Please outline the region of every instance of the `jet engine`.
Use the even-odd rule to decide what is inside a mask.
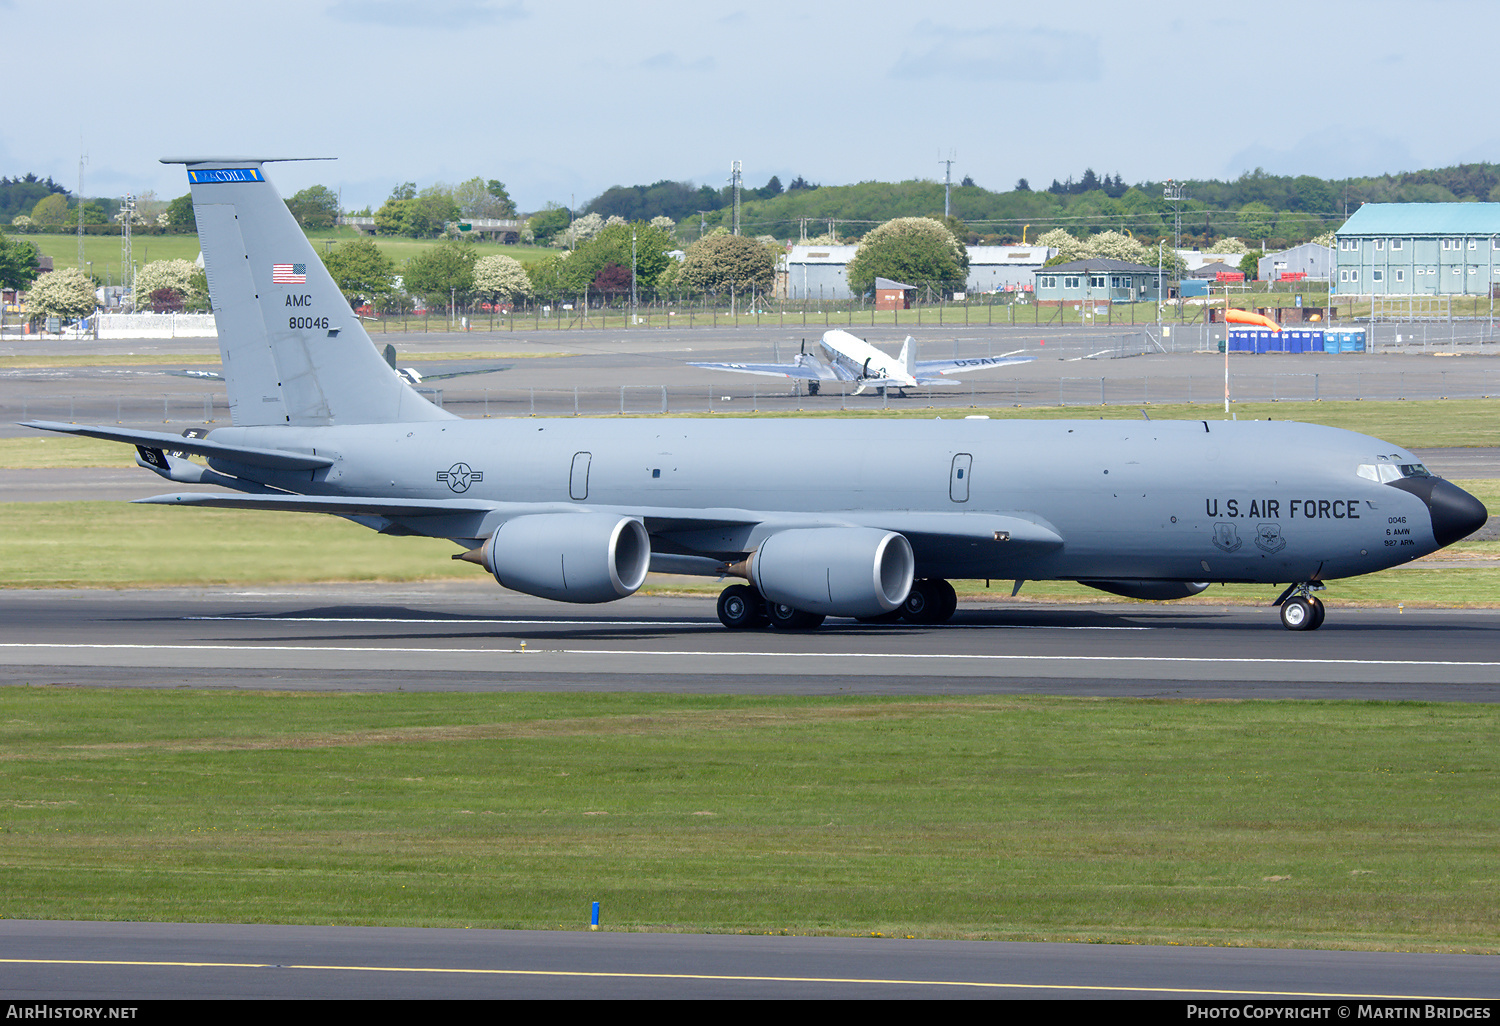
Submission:
[[[1179,599],[1199,594],[1208,588],[1210,582],[1196,582],[1142,579],[1117,579],[1113,580],[1079,580],[1080,584],[1110,593],[1136,599],[1161,601]]]
[[[650,561],[650,539],[641,520],[601,513],[561,513],[520,516],[502,523],[481,549],[483,564],[505,588],[544,598],[575,603],[600,603],[630,596],[644,583]]]
[[[915,563],[910,544],[902,534],[870,528],[811,528],[783,530],[766,539],[747,561],[746,576],[767,600],[810,613],[851,617],[878,616],[900,608],[913,584]]]

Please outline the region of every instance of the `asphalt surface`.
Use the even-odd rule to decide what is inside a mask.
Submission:
[[[67,995],[78,1003],[179,999],[330,998],[368,1000],[410,999],[850,999],[1145,999],[1266,1005],[1297,1001],[1326,1008],[1328,1019],[1353,1017],[1355,1002],[1471,1001],[1500,995],[1500,959],[1463,955],[811,937],[316,927],[192,924],[35,922],[0,920],[0,998],[15,1002]]]
[[[866,625],[832,618],[814,632],[728,631],[717,622],[713,597],[638,596],[602,607],[561,607],[477,581],[473,584],[300,586],[290,588],[0,592],[0,683],[330,690],[605,690],[773,694],[1035,694],[1209,698],[1297,698],[1500,701],[1500,610],[1341,609],[1331,588],[1327,623],[1316,633],[1286,632],[1272,608],[1168,605],[1073,606],[965,600],[952,623],[939,627]]]

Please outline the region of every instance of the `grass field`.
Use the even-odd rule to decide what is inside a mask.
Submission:
[[[289,694],[15,687],[0,689],[0,755],[5,767],[0,889],[8,917],[580,929],[598,899],[605,929],[749,932],[1495,952],[1500,832],[1492,798],[1500,781],[1500,708],[1471,704],[1109,701],[1044,698],[833,699],[629,695]]]

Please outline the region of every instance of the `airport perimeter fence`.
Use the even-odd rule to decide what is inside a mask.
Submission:
[[[1224,397],[1223,373],[1093,374],[1081,372],[1054,376],[971,379],[948,388],[869,390],[856,394],[857,382],[825,382],[814,396],[803,387],[735,380],[689,385],[626,385],[608,389],[564,388],[422,388],[424,396],[461,417],[474,418],[671,415],[785,415],[799,412],[949,410],[961,415],[975,409],[1046,407],[1149,406],[1169,404],[1222,404]],[[1500,397],[1500,368],[1308,371],[1245,368],[1246,359],[1230,369],[1230,397],[1233,402],[1301,403],[1318,401],[1475,399]],[[227,397],[221,392],[138,395],[42,395],[0,399],[0,418],[8,424],[29,419],[180,427],[229,424]]]

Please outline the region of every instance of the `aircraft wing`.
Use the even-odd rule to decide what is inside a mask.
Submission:
[[[935,361],[917,361],[914,365],[914,374],[919,377],[932,375],[947,375],[988,370],[1003,366],[1032,362],[1036,357],[1007,355],[998,357],[979,357],[953,360]]]
[[[306,453],[221,443],[171,433],[45,421],[31,421],[20,424],[26,427],[96,438],[135,445],[140,450],[168,452],[183,452],[213,458],[218,458],[246,465],[282,470],[313,470],[333,466],[333,459]]]
[[[468,499],[398,499],[382,497],[212,493],[169,493],[132,501],[145,504],[321,513],[353,518],[377,518],[400,523],[407,532],[440,537],[482,538],[513,517],[543,514],[612,513],[641,519],[653,537],[666,538],[691,551],[730,553],[750,552],[768,537],[783,530],[828,527],[871,527],[902,533],[918,551],[1000,543],[1010,547],[1046,551],[1062,546],[1064,540],[1051,525],[1021,513],[938,513],[898,510],[865,510],[821,513],[760,511],[732,508],[625,507],[563,503],[525,503]]]
[[[788,364],[693,363],[688,365],[708,369],[740,373],[784,377],[810,381],[837,380],[832,372],[813,364],[792,363]]]

